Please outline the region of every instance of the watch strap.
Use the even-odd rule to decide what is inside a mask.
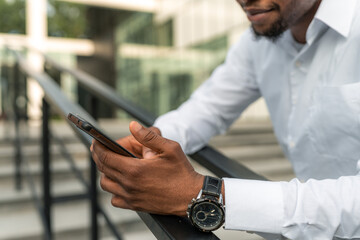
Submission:
[[[222,187],[222,179],[214,177],[209,176],[205,176],[205,177],[202,190],[202,194],[215,196],[218,197],[220,196]]]

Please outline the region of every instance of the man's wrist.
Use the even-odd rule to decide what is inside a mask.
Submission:
[[[198,195],[202,188],[205,177],[204,175],[198,174],[195,179],[191,185],[188,196],[186,201],[186,205],[184,206],[184,210],[182,216],[186,216],[187,215],[186,211],[187,213],[188,204],[191,203],[192,199],[196,199],[197,195]]]

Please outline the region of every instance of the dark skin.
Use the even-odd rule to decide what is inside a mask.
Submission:
[[[91,149],[93,158],[101,174],[101,179],[100,184],[103,189],[113,194],[111,202],[115,207],[159,214],[167,214],[185,216],[187,207],[192,198],[196,197],[202,186],[204,177],[195,171],[187,159],[179,144],[173,141],[161,137],[160,132],[157,128],[145,128],[136,122],[131,122],[129,127],[132,135],[126,137],[118,140],[119,143],[138,157],[139,159],[121,156],[107,149],[99,142],[94,140]]]
[[[131,122],[129,127],[131,134],[117,142],[136,155],[139,159],[122,156],[114,153],[95,140],[91,147],[92,156],[101,174],[101,187],[113,195],[111,202],[113,206],[126,209],[166,215],[174,215],[185,216],[187,207],[191,200],[196,197],[202,187],[204,176],[196,172],[189,162],[178,143],[162,137],[159,128],[145,128],[136,122]],[[306,43],[306,31],[317,10],[321,0],[236,0],[248,15],[253,28],[258,34],[264,35],[280,17],[290,29],[296,41]],[[222,192],[225,198],[225,190],[223,185]]]
[[[295,40],[300,43],[306,43],[306,32],[322,0],[236,0],[243,9],[251,23],[253,29],[260,35],[264,35],[280,18],[284,24],[290,29]]]

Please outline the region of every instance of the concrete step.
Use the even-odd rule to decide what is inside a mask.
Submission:
[[[15,206],[20,203],[22,207],[32,201],[28,178],[24,175],[22,189],[18,190],[15,189],[14,184],[7,183],[7,184],[1,181],[1,190],[2,194],[0,196],[0,206]],[[74,177],[68,177],[62,178],[52,179],[51,183],[52,195],[57,196],[66,194],[77,194],[86,192],[86,188],[79,180]],[[36,191],[40,196],[42,192],[42,179],[34,178],[33,177],[33,181],[35,185]]]
[[[283,180],[285,181],[293,179],[295,176],[292,167],[291,163],[285,158],[281,149],[279,145],[275,144],[270,144],[268,145],[248,145],[250,146],[243,145],[239,146],[223,147],[217,148],[218,150],[228,157],[235,160],[257,173],[269,179],[274,181]]]
[[[253,161],[243,161],[242,164],[257,173],[265,177],[270,180],[277,181],[282,180],[280,181],[285,181],[293,179],[295,177],[291,164],[287,159],[283,158],[270,158],[268,159],[259,160]]]
[[[252,121],[254,122],[246,121],[247,122],[241,121],[237,121],[231,125],[226,134],[227,135],[239,135],[248,134],[267,133],[273,133],[273,130],[272,125],[270,121]]]
[[[71,170],[70,164],[63,158],[51,162],[50,168],[52,173],[52,180],[58,180],[70,178],[75,178],[74,174]],[[37,180],[41,179],[42,175],[42,166],[41,161],[36,161],[38,162],[32,161],[34,162],[27,163],[25,162],[21,168],[22,175],[26,176],[26,173],[29,173]],[[0,186],[5,185],[9,183],[9,181],[13,181],[15,171],[15,167],[12,163],[11,165],[5,165],[0,168]],[[88,158],[80,157],[75,158],[75,164],[80,172],[82,172],[83,176],[87,178],[87,175],[90,163]]]
[[[255,171],[261,173],[274,173],[287,172],[292,170],[292,168],[291,163],[284,158],[268,158],[270,159],[265,159],[253,161],[243,161],[242,163],[246,166]]]
[[[30,163],[34,163],[41,162],[42,158],[42,150],[41,146],[37,145],[31,145],[23,144],[21,148],[22,150],[22,157]],[[88,157],[90,153],[89,149],[85,147],[82,143],[78,142],[66,144],[67,151],[73,158],[78,159],[84,158]],[[0,147],[0,167],[8,165],[13,165],[15,158],[15,151],[12,146],[7,148],[3,147]],[[59,145],[51,144],[50,149],[50,159],[53,163],[64,158],[64,156],[62,153],[62,149]]]
[[[67,203],[55,204],[52,213],[53,230],[54,230],[55,239],[89,239],[89,233],[90,207],[88,201],[73,201]],[[2,224],[2,229],[0,232],[0,239],[42,239],[43,228],[37,212],[34,208],[28,207],[26,208],[10,209],[4,208],[0,209],[0,221]],[[112,220],[118,227],[120,232],[126,232],[131,225],[136,229],[145,232],[149,231],[145,228],[140,228],[141,221],[135,212],[115,208],[110,205],[110,196],[108,194],[100,199],[101,204]],[[99,224],[105,228],[106,224],[104,220],[100,219]],[[109,231],[103,231],[105,235]],[[77,234],[80,238],[74,238]],[[71,236],[70,238],[66,238],[66,236]]]
[[[239,146],[223,147],[217,148],[219,151],[230,158],[234,159],[239,161],[244,160],[267,159],[270,158],[279,158],[284,157],[283,153],[279,145],[271,144],[269,145],[259,145]]]
[[[255,134],[251,134],[227,135],[223,135],[215,137],[211,139],[210,144],[217,147],[228,147],[233,146],[254,145],[275,145],[277,144],[277,140],[273,133],[257,133]]]

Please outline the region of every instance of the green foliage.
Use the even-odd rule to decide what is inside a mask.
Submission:
[[[83,5],[57,1],[53,0],[48,0],[47,10],[48,20],[48,36],[74,38],[86,38],[86,6]],[[12,33],[25,34],[26,30],[26,0],[0,0],[0,32],[5,33]]]
[[[5,33],[12,33],[25,34],[25,20],[26,16],[25,5],[25,0],[0,0],[0,32]]]
[[[77,38],[86,38],[86,6],[83,5],[57,1],[53,0],[48,0],[48,35],[56,37]]]

